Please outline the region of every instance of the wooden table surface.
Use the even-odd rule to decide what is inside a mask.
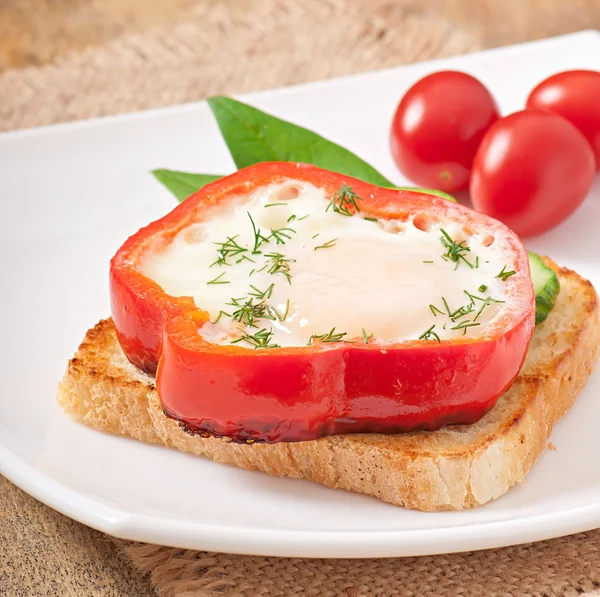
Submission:
[[[252,0],[0,0],[0,72],[10,68],[46,64],[71,51],[79,51],[104,44],[119,36],[130,33],[140,33],[150,28],[193,19],[204,3],[217,1],[243,5],[251,11]],[[487,48],[589,28],[600,29],[600,0],[389,0],[388,4],[403,8],[408,13],[434,13],[473,35]],[[338,0],[322,0],[333,4]]]

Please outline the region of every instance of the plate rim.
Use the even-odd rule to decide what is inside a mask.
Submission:
[[[95,498],[87,496],[39,471],[0,444],[0,473],[31,496],[72,519],[117,538],[179,548],[244,555],[276,557],[327,558],[336,559],[353,558],[413,557],[493,549],[546,540],[600,528],[600,503],[583,505],[561,511],[514,519],[433,528],[392,531],[328,531],[324,532],[289,530],[239,529],[235,528],[139,515],[105,504]]]

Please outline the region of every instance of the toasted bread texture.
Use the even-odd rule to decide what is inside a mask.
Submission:
[[[597,296],[593,286],[573,271],[558,266],[546,260],[559,274],[561,290],[556,306],[545,322],[537,327],[524,365],[515,383],[490,412],[474,425],[447,427],[434,432],[415,432],[392,435],[366,434],[333,436],[309,442],[269,444],[237,444],[221,439],[188,435],[176,421],[163,414],[153,379],[129,363],[119,346],[112,321],[104,320],[88,331],[74,358],[70,360],[58,393],[59,403],[74,419],[96,429],[166,446],[246,469],[261,471],[274,475],[306,479],[328,486],[371,495],[400,506],[427,511],[457,510],[481,505],[502,495],[512,486],[522,481],[545,446],[554,425],[571,407],[595,365],[600,344],[600,331]]]

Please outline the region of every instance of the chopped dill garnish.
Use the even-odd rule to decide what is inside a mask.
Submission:
[[[212,267],[215,265],[231,265],[226,261],[230,257],[234,257],[248,251],[248,249],[239,245],[236,241],[237,235],[231,237],[227,237],[226,242],[214,243],[219,248],[217,249],[218,259],[209,266]]]
[[[291,240],[292,234],[296,234],[296,232],[293,228],[286,227],[278,229],[272,229],[271,234],[268,240],[274,238],[277,245],[282,244],[286,244],[287,240]]]
[[[270,261],[260,271],[268,266],[268,274],[280,274],[287,278],[288,284],[291,284],[290,264],[296,261],[293,259],[287,259],[282,253],[270,253],[265,255]]]
[[[335,246],[336,242],[338,239],[339,238],[335,238],[319,246],[317,246],[313,249],[316,251],[318,249],[330,248],[334,246]]]
[[[264,207],[267,208],[275,206],[285,206],[288,204],[284,202],[279,202],[277,203],[273,203],[265,204]]]
[[[309,217],[310,214],[306,214],[305,216],[298,218],[298,221],[301,221]]]
[[[481,305],[481,306],[473,319],[474,323],[477,320],[487,306],[488,307],[491,303],[488,296],[488,299],[484,300]]]
[[[287,223],[289,223],[295,220],[297,215],[293,214],[287,219]]]
[[[310,336],[308,344],[312,344],[313,340],[316,339],[320,340],[322,342],[337,342],[344,341],[342,338],[348,334],[346,332],[342,333],[335,333],[335,327],[333,327],[328,333],[320,335],[314,335],[314,334]]]
[[[442,315],[444,314],[444,312],[432,304],[430,304],[429,307],[430,310],[434,316],[437,316],[438,313]]]
[[[451,315],[451,311],[448,304],[446,299],[443,297],[442,296],[442,301],[446,310],[447,313],[450,317]]]
[[[282,321],[286,320],[289,314],[290,306],[290,301],[291,300],[287,299],[286,304],[286,309],[281,320]]]
[[[273,331],[264,328],[254,334],[250,334],[243,330],[241,336],[230,343],[235,344],[241,342],[246,342],[256,349],[263,348],[275,348],[279,346],[276,344],[271,344],[273,333]]]
[[[473,303],[470,303],[466,306],[462,306],[460,307],[450,315],[450,319],[454,322],[459,319],[469,314],[473,311],[474,305]]]
[[[441,343],[441,339],[437,333],[433,331],[435,327],[435,324],[429,328],[422,334],[420,335],[418,339],[421,340],[429,340],[433,338],[433,339],[437,340],[438,343]]]
[[[206,283],[209,284],[229,284],[230,282],[226,280],[221,280],[221,279],[225,274],[225,272],[222,272],[222,273],[212,280]]]
[[[254,237],[254,244],[252,252],[254,254],[260,253],[259,248],[263,243],[268,243],[269,239],[262,235],[260,228],[257,228],[253,219],[249,211],[247,213],[252,225]]]
[[[476,300],[483,301],[485,301],[485,299],[481,297],[474,295],[465,290],[464,289],[464,293],[473,305],[474,305]]]
[[[469,299],[472,307],[471,311],[474,310],[475,305],[475,301],[481,301],[481,305],[474,318],[473,321],[476,321],[485,309],[493,303],[498,303],[496,304],[504,303],[504,301],[498,299],[494,299],[489,296],[485,298],[474,295],[465,290],[463,291]],[[479,289],[481,292],[481,288],[485,285],[481,285]]]
[[[506,281],[511,276],[516,274],[516,271],[512,270],[510,271],[506,271],[506,265],[502,268],[501,272],[495,277],[501,279],[502,281]]]
[[[432,260],[426,260],[424,261],[423,262],[423,263],[432,264],[435,262]]]
[[[256,287],[250,284],[250,288],[254,291],[247,294],[250,296],[255,297],[262,300],[270,298],[272,294],[274,287],[274,283],[272,283],[265,291],[261,291]]]
[[[335,213],[347,216],[352,216],[353,212],[349,208],[353,208],[355,213],[361,212],[357,202],[363,199],[355,193],[352,188],[345,185],[342,185],[338,191],[336,191],[326,209],[327,212],[331,207]]]
[[[218,323],[222,317],[223,316],[231,317],[231,314],[228,313],[223,310],[220,310],[218,315],[216,319],[210,323],[214,324]]]
[[[458,330],[462,329],[463,331],[463,335],[465,335],[468,328],[477,326],[481,325],[480,323],[468,322],[462,322],[451,328],[449,329],[454,330]]]
[[[286,308],[283,314],[275,307],[271,306],[267,306],[267,310],[271,316],[270,319],[276,319],[282,322],[286,320],[288,316],[290,307],[290,300],[288,299],[286,303]]]
[[[484,284],[483,284],[477,288],[479,292],[484,292],[486,291],[488,287]]]
[[[243,255],[241,258],[236,261],[236,264],[240,264],[243,261],[248,261],[252,263],[256,263],[255,261],[246,255]]]
[[[464,240],[458,243],[452,239],[444,229],[440,229],[442,234],[440,240],[447,252],[441,256],[444,260],[454,262],[456,265],[456,270],[461,260],[471,268],[477,267],[465,258],[465,254],[472,250],[464,244],[467,242]]]
[[[377,222],[378,220],[378,218],[369,217],[365,217],[362,219],[373,222]]]
[[[244,301],[244,299],[238,299],[232,298],[228,305],[238,308],[232,313],[232,318],[237,321],[250,327],[259,327],[255,324],[255,320],[265,318],[267,311],[264,301],[255,304],[253,298],[250,298]]]
[[[369,335],[368,336],[364,328],[362,328],[362,334],[363,342],[366,346],[369,342],[369,340],[373,338],[374,334],[372,333]]]
[[[463,318],[475,312],[476,308],[476,301],[480,301],[481,303],[474,317],[473,322],[477,320],[484,310],[487,307],[494,303],[503,303],[504,301],[489,297],[484,298],[470,293],[464,289],[463,293],[468,297],[469,301],[466,305],[461,306],[455,310],[451,309],[446,299],[442,297],[443,304],[446,311],[444,311],[432,304],[428,305],[430,310],[434,316],[441,315],[447,315],[450,320],[454,323]],[[453,329],[461,329],[459,328],[450,328]]]
[[[484,309],[493,303],[502,303],[505,301],[494,299],[488,296],[482,303],[482,304],[479,310],[475,316],[473,320],[474,321],[476,321],[482,313]]]

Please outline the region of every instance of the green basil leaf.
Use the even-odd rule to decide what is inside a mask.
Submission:
[[[260,162],[277,161],[299,162],[311,164],[335,172],[354,177],[375,185],[385,187],[395,186],[367,163],[348,150],[307,129],[272,116],[246,104],[227,97],[218,96],[208,99],[208,103],[216,119],[222,135],[236,165],[240,169]]]
[[[225,175],[198,174],[164,169],[158,169],[151,172],[159,182],[160,182],[181,202],[204,186],[223,177]]]

